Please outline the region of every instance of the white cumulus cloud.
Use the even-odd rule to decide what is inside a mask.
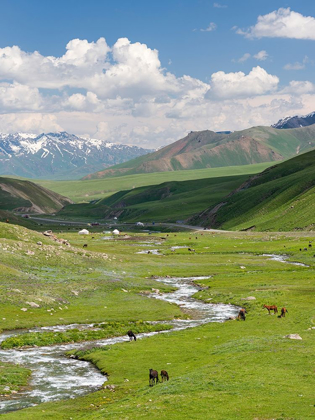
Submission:
[[[0,83],[0,110],[4,111],[21,110],[31,110],[36,111],[40,110],[42,105],[42,101],[41,96],[37,88],[30,87],[16,82],[11,83]]]
[[[211,75],[211,89],[208,94],[209,99],[213,96],[219,98],[228,98],[249,97],[257,95],[262,95],[268,92],[276,90],[280,79],[277,76],[269,74],[264,69],[259,66],[252,69],[247,76],[244,72],[227,73],[220,71]]]
[[[59,57],[32,52],[26,52],[17,46],[0,48],[0,132],[28,131],[36,133],[65,130],[78,135],[98,138],[117,143],[134,144],[146,147],[158,147],[179,139],[191,130],[236,130],[259,124],[271,124],[288,114],[304,114],[313,111],[315,95],[314,86],[311,82],[293,81],[279,91],[279,78],[257,65],[249,73],[239,72],[229,73],[218,71],[209,76],[208,83],[188,75],[176,76],[163,67],[159,58],[159,52],[140,42],[132,42],[126,38],[120,38],[109,47],[104,37],[94,42],[74,39],[67,44],[64,54]],[[268,55],[264,50],[254,55],[247,53],[241,57],[240,62],[252,59],[263,61]]]
[[[249,38],[260,38],[264,37],[275,38],[273,37],[296,39],[304,39],[315,40],[315,18],[311,16],[304,16],[301,14],[293,11],[289,8],[281,8],[265,15],[259,16],[255,25],[246,30],[244,30],[237,28],[236,32]]]
[[[304,94],[308,94],[315,93],[315,86],[312,82],[308,81],[291,81],[288,86],[284,87],[281,93],[287,93],[291,94],[295,96],[299,96]]]

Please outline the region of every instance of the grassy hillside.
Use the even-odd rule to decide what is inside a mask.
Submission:
[[[265,162],[259,164],[235,166],[223,168],[211,168],[195,170],[164,172],[159,172],[147,174],[139,174],[122,177],[107,178],[101,179],[66,181],[58,181],[36,180],[35,182],[45,187],[62,195],[71,198],[75,203],[84,202],[107,197],[119,191],[126,190],[130,190],[139,187],[150,185],[157,185],[164,182],[193,180],[197,179],[221,177],[248,174],[254,174],[260,172],[272,164],[272,162]]]
[[[24,213],[51,213],[60,210],[65,205],[71,203],[71,200],[34,183],[33,182],[10,178],[0,177],[0,210],[12,211]]]
[[[241,131],[234,132],[229,134],[217,133],[211,131],[191,132],[186,137],[155,152],[112,167],[85,177],[84,179],[89,179],[146,173],[198,169],[212,167],[223,167],[237,165],[245,165],[257,163],[284,160],[311,149],[315,147],[315,125],[295,129],[279,130],[269,127],[255,127]]]
[[[178,182],[169,182],[157,185],[142,187],[126,191],[121,191],[108,197],[93,203],[74,204],[66,206],[58,213],[58,217],[99,219],[117,217],[122,221],[135,222],[140,220],[144,222],[160,221],[167,222],[175,222],[178,220],[183,220],[223,199],[227,194],[236,188],[248,178],[248,174],[231,177],[208,178],[198,180]]]
[[[193,223],[228,229],[244,229],[253,226],[258,230],[274,230],[278,231],[285,230],[315,230],[315,150],[302,155],[270,168],[256,176],[228,197],[223,199],[219,210],[211,207],[193,219]]]
[[[296,230],[314,230],[315,224],[315,151],[311,151],[280,164],[271,167],[259,174],[250,177],[243,175],[231,177],[222,177],[180,182],[169,182],[158,185],[148,186],[120,192],[93,203],[67,206],[60,212],[60,216],[71,217],[85,217],[99,219],[117,216],[120,221],[134,222],[138,221],[149,222],[155,221],[172,222],[179,220],[185,220],[192,224],[224,229],[247,229],[283,231]]]
[[[5,329],[78,322],[160,320],[186,316],[178,306],[146,297],[143,292],[156,288],[168,289],[155,281],[154,276],[212,276],[200,282],[202,288],[195,297],[205,302],[217,303],[222,302],[245,306],[247,310],[246,321],[234,321],[207,324],[203,326],[109,346],[93,348],[84,343],[77,356],[93,363],[104,372],[108,372],[108,384],[115,386],[114,391],[105,388],[83,397],[41,404],[27,409],[2,415],[4,419],[46,420],[83,419],[187,419],[239,420],[268,419],[305,420],[314,418],[314,389],[315,385],[314,364],[315,351],[314,272],[315,265],[312,253],[298,251],[314,239],[312,235],[302,232],[282,234],[272,233],[242,232],[190,234],[184,233],[171,234],[161,243],[159,234],[131,236],[129,240],[110,239],[104,242],[102,233],[88,239],[67,231],[63,236],[71,243],[71,247],[62,247],[42,235],[9,225],[1,225],[0,230],[1,264],[0,276],[1,308],[1,328]],[[168,370],[170,381],[152,387],[148,386],[148,368]],[[262,308],[263,304],[275,304],[288,307],[288,315],[281,319]],[[300,266],[273,261],[263,254],[283,254],[285,249],[289,262],[302,262],[308,266]],[[160,250],[160,255],[138,254],[148,242]],[[22,312],[26,300],[38,302],[39,306]],[[299,334],[303,340],[291,340],[284,337],[288,334]],[[175,246],[193,247],[196,252],[191,254],[185,248],[171,249]],[[5,375],[2,385],[7,385],[10,379]],[[88,241],[88,251],[81,247]],[[38,239],[43,242],[42,248],[37,245]],[[31,256],[26,253],[30,250],[35,253]],[[251,295],[255,300],[246,300]]]

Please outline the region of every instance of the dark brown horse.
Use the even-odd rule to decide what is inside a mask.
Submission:
[[[163,383],[166,379],[167,381],[169,380],[169,376],[167,372],[168,371],[162,370],[161,371],[161,380]]]
[[[245,308],[241,308],[238,314],[237,320],[238,319],[239,320],[241,319],[245,321],[246,319],[246,315],[245,317],[246,311],[246,309]]]
[[[289,312],[287,310],[284,306],[282,309],[281,307],[281,314],[280,316],[281,318],[286,316],[284,315]]]
[[[130,341],[134,340],[135,341],[136,341],[136,337],[134,333],[130,330],[127,332],[127,334],[129,337]]]
[[[274,313],[274,314],[279,312],[278,311],[278,310],[276,305],[264,305],[263,308],[266,308],[268,311],[270,316],[270,311],[272,311],[273,309]]]
[[[150,369],[149,370],[149,386],[153,386],[156,382],[156,385],[159,381],[158,372],[156,370]]]

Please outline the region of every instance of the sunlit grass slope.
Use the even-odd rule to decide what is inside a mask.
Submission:
[[[175,222],[178,220],[184,220],[221,200],[228,194],[236,188],[248,178],[248,175],[241,176],[210,178],[190,181],[176,182],[168,182],[158,185],[141,187],[127,191],[121,191],[96,203],[68,205],[58,213],[58,217],[95,219],[110,218],[117,216],[120,221],[134,222],[138,220],[146,222],[158,221],[169,222]]]
[[[87,180],[83,181],[79,180],[71,181],[58,181],[36,180],[35,182],[53,191],[70,198],[75,202],[85,202],[106,197],[119,191],[126,190],[149,185],[155,185],[171,181],[182,181],[209,178],[238,175],[253,174],[260,172],[272,164],[272,162],[265,162],[259,164],[235,166],[223,168],[213,168],[194,170],[167,172],[160,172],[145,174],[140,174],[118,177],[99,179]]]
[[[211,208],[195,219],[196,224],[202,224],[229,229],[243,229],[254,225],[256,230],[313,230],[315,226],[315,151],[311,151],[266,170],[257,177],[253,177],[251,181],[238,192],[223,200],[225,204],[214,214]]]

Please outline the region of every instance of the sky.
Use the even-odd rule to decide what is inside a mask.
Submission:
[[[270,125],[287,116],[302,115],[315,111],[315,0],[309,0],[235,0],[217,1],[195,0],[87,0],[0,0],[0,133],[26,132],[37,133],[57,131],[66,131],[80,136],[156,149],[177,140],[191,131],[208,130],[239,130],[258,125]]]

